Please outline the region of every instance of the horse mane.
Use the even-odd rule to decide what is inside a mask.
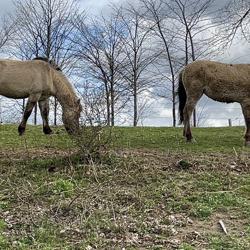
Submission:
[[[54,69],[58,71],[62,71],[60,67],[53,61],[55,60],[50,60],[46,57],[42,57],[38,56],[32,59],[33,60],[38,60],[43,61],[49,63],[49,65],[53,67]]]
[[[77,97],[72,85],[71,84],[65,75],[61,72],[54,69],[53,68],[52,73],[53,81],[56,86],[57,92],[57,97],[63,102],[74,106],[77,99]]]
[[[61,101],[62,103],[69,104],[73,106],[75,105],[76,97],[75,91],[67,78],[62,72],[61,68],[57,66],[53,60],[50,60],[46,57],[36,57],[32,59],[34,60],[38,60],[46,62],[50,65],[51,70],[54,84],[56,88],[57,92],[57,96]]]

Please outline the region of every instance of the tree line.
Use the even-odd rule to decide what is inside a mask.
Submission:
[[[22,60],[30,60],[36,57],[45,57],[55,62],[73,81],[83,102],[85,121],[91,124],[102,124],[112,126],[125,117],[130,119],[133,126],[137,126],[148,104],[147,97],[164,98],[172,105],[172,125],[177,126],[176,98],[177,92],[178,74],[185,65],[198,59],[210,59],[214,58],[233,42],[236,37],[250,43],[250,8],[247,0],[231,0],[223,4],[217,4],[221,1],[211,0],[139,0],[135,2],[124,1],[120,4],[110,5],[108,14],[104,15],[92,16],[81,9],[78,2],[74,0],[19,0],[14,3],[14,10],[2,18],[0,37],[0,48],[2,56]],[[55,126],[58,122],[58,116],[60,109],[56,99],[50,101],[53,111],[53,122]],[[21,114],[26,100],[22,101],[16,101],[14,106],[15,114]],[[1,120],[9,115],[13,118],[13,112],[2,113],[4,109],[0,106]],[[193,126],[197,125],[197,116],[194,111]],[[37,109],[35,109],[34,122],[37,122]]]

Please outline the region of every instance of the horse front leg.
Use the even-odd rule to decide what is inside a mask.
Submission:
[[[241,103],[241,105],[245,121],[246,126],[245,139],[245,146],[246,146],[250,147],[250,100],[247,102]]]
[[[22,119],[22,120],[19,126],[18,125],[18,129],[19,135],[23,135],[23,132],[24,134],[26,128],[26,124],[28,119],[31,114],[34,107],[41,95],[39,94],[33,94],[35,95],[30,95],[27,102]]]
[[[51,128],[50,128],[48,120],[49,112],[49,98],[48,98],[44,100],[39,100],[39,106],[43,122],[43,130],[44,134],[51,134],[52,132]]]

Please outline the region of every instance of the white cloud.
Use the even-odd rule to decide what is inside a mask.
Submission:
[[[80,5],[87,13],[91,18],[91,15],[97,15],[101,13],[105,13],[109,11],[109,6],[113,4],[120,4],[124,1],[122,0],[80,0]]]
[[[13,10],[13,6],[14,6],[12,1],[8,0],[0,0],[0,16],[1,18],[5,15]]]

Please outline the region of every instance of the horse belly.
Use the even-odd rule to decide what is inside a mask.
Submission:
[[[243,90],[243,92],[237,89],[235,91],[229,88],[230,89],[219,89],[221,88],[213,89],[213,90],[208,87],[206,89],[205,87],[204,94],[206,95],[210,98],[216,101],[220,102],[231,103],[235,102],[239,102],[245,98],[246,96],[246,94]]]
[[[3,79],[3,77],[0,81],[0,95],[2,95],[9,98],[19,99],[28,97],[31,87],[24,83],[20,81],[20,82],[15,80],[10,77],[9,80]]]
[[[30,95],[25,91],[23,91],[17,90],[18,91],[13,91],[13,89],[5,88],[3,89],[2,87],[0,90],[0,95],[4,96],[8,98],[19,99],[26,98]]]

